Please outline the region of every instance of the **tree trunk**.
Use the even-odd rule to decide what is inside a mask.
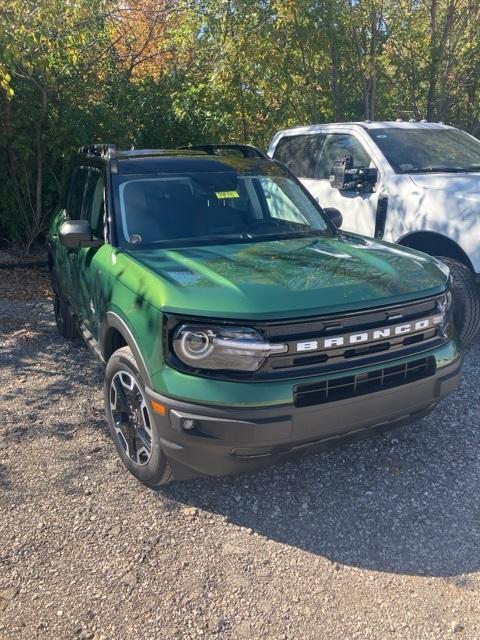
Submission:
[[[377,13],[376,8],[372,6],[370,17],[370,31],[371,29],[370,44],[369,59],[368,63],[369,67],[367,80],[366,83],[366,110],[366,118],[369,120],[374,120],[376,111],[376,86],[377,64],[378,40],[378,33],[380,16]]]
[[[32,232],[36,236],[40,230],[42,219],[43,208],[42,204],[43,190],[43,152],[42,135],[44,122],[47,114],[48,102],[48,96],[45,88],[42,86],[40,87],[41,103],[40,113],[35,128],[36,163],[36,178],[35,201],[35,214]]]
[[[334,114],[334,118],[336,122],[341,122],[343,119],[343,109],[339,78],[339,56],[337,43],[332,39],[330,46],[331,70],[331,88],[333,100]]]
[[[429,77],[429,81],[427,99],[427,120],[434,120],[436,116],[436,104],[437,82],[438,65],[439,61],[438,57],[439,55],[437,40],[437,8],[438,10],[437,0],[431,0],[430,13],[430,54]]]

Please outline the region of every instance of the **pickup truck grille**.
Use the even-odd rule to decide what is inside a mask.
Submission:
[[[338,316],[327,316],[290,321],[257,323],[255,324],[272,343],[288,343],[288,353],[270,356],[258,372],[259,377],[270,377],[298,375],[304,376],[314,375],[319,372],[335,371],[400,357],[409,354],[414,354],[437,345],[447,340],[442,333],[443,313],[441,305],[443,296],[438,296],[415,302]],[[351,337],[360,335],[364,336],[358,342],[350,343]],[[402,331],[408,324],[410,329]],[[329,346],[325,348],[326,340]]]
[[[436,366],[434,357],[428,357],[407,362],[403,364],[385,367],[368,372],[319,382],[311,384],[299,385],[294,389],[294,403],[296,407],[304,407],[342,400],[372,393],[392,388],[425,378],[435,373]]]

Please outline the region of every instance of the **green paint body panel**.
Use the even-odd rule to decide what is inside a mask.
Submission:
[[[293,404],[293,389],[296,384],[320,382],[321,380],[351,376],[354,373],[372,371],[379,368],[377,364],[366,367],[356,367],[335,375],[320,375],[303,378],[270,381],[266,382],[234,382],[209,379],[187,375],[168,367],[158,373],[153,379],[155,389],[161,394],[181,400],[187,400],[193,403],[233,407],[254,407]],[[447,366],[458,359],[460,354],[460,345],[455,339],[439,348],[424,352],[424,357],[430,355],[435,357],[438,369]],[[390,361],[389,364],[401,364],[413,359],[411,356]],[[181,395],[177,395],[180,389]]]
[[[447,279],[432,259],[418,252],[352,235],[343,237],[289,240],[191,248],[178,250],[131,251],[132,265],[128,285],[144,291],[150,302],[164,310],[187,315],[249,320],[291,318],[358,310],[399,303],[439,293],[445,289]],[[149,272],[155,279],[146,281]]]
[[[163,311],[201,318],[235,319],[239,321],[298,318],[363,310],[380,306],[399,304],[441,293],[447,287],[447,277],[434,259],[415,251],[353,235],[225,245],[167,250],[141,250],[123,251],[106,244],[97,249],[66,250],[58,241],[58,228],[65,218],[60,212],[53,222],[49,236],[55,270],[59,276],[61,290],[93,336],[100,339],[107,312],[114,312],[129,329],[142,355],[154,391],[170,397],[197,403],[237,407],[269,406],[292,403],[294,385],[299,382],[322,380],[325,376],[311,376],[307,378],[240,382],[218,380],[182,373],[167,365],[163,353],[162,331]],[[459,344],[454,340],[430,353],[436,358],[438,367],[446,366],[459,357]],[[352,371],[368,371],[375,366],[359,369],[354,366],[337,377],[351,375]],[[405,362],[410,358],[398,358],[395,362]]]

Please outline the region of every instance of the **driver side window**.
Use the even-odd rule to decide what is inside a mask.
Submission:
[[[329,179],[332,172],[332,168],[336,160],[347,155],[353,156],[353,166],[356,168],[368,168],[371,163],[371,159],[357,138],[350,134],[336,133],[327,135],[322,149],[317,161],[315,169],[315,178],[320,179]]]
[[[104,193],[105,183],[103,175],[97,168],[91,168],[89,174],[85,196],[83,205],[82,218],[87,219],[92,229],[93,233],[96,238],[104,239],[105,208],[104,201]]]
[[[308,221],[298,208],[289,197],[288,191],[290,185],[285,181],[278,182],[260,177],[258,180],[261,185],[270,216],[272,218],[299,224],[308,224]]]
[[[88,168],[84,167],[77,167],[74,171],[71,180],[67,198],[66,209],[68,217],[72,220],[77,220],[81,218],[83,201],[84,197],[88,173]]]

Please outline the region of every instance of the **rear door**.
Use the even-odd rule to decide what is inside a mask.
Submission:
[[[378,190],[373,193],[360,193],[355,190],[339,190],[330,186],[330,177],[334,162],[339,158],[349,155],[353,156],[354,168],[366,168],[375,166],[370,155],[360,139],[352,133],[336,131],[330,129],[314,133],[282,137],[275,148],[273,157],[285,163],[302,182],[323,208],[334,207],[342,213],[343,219],[342,229],[370,236],[374,236],[378,198]]]

